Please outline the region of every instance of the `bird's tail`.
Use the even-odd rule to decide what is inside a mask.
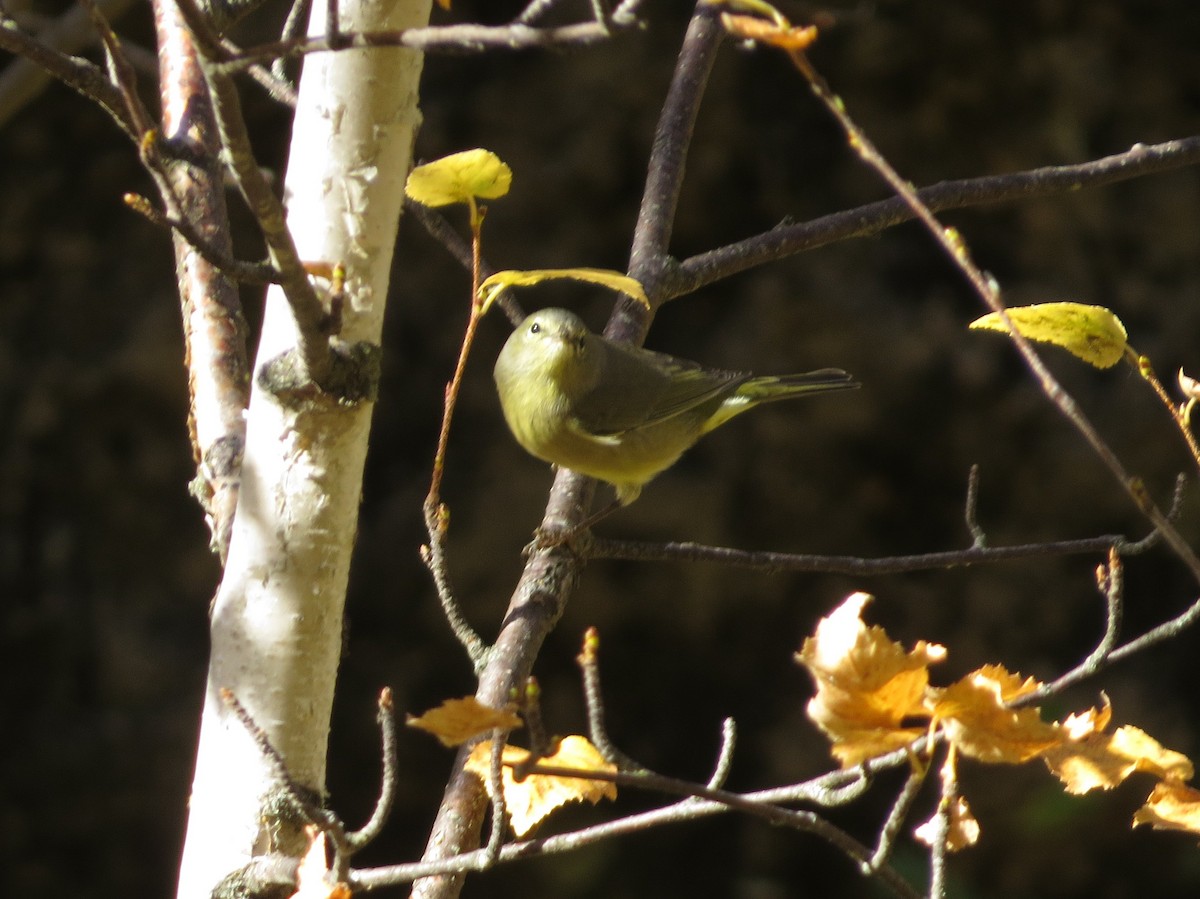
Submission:
[[[840,369],[828,368],[805,373],[779,376],[764,376],[750,378],[742,383],[705,424],[705,432],[711,431],[733,417],[762,403],[791,398],[805,394],[854,389],[862,386],[851,375]]]

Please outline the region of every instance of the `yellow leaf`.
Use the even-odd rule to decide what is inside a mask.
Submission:
[[[1042,757],[1048,767],[1064,784],[1069,793],[1082,794],[1095,789],[1112,789],[1136,772],[1149,773],[1161,779],[1184,781],[1191,778],[1193,770],[1190,760],[1182,754],[1166,748],[1136,727],[1124,726],[1109,734],[1102,732],[1107,720],[1099,727],[1088,730],[1078,727],[1076,716],[1071,716],[1061,725],[1068,738],[1064,743],[1047,751]]]
[[[473,696],[456,699],[451,699],[418,717],[409,715],[405,721],[408,726],[424,730],[434,735],[447,747],[457,746],[481,734],[497,728],[512,729],[522,726],[522,720],[510,710],[498,710],[481,704]]]
[[[996,664],[979,669],[950,686],[930,693],[929,707],[948,739],[965,755],[988,763],[1022,763],[1036,757],[1062,741],[1063,736],[1055,725],[1042,722],[1037,708],[1009,709],[1006,704],[1038,688],[1039,684],[1031,678],[1022,679]]]
[[[456,153],[414,168],[406,180],[405,193],[409,198],[424,205],[434,207],[457,203],[464,203],[474,198],[497,199],[509,192],[512,176],[511,169],[495,154],[482,148]]]
[[[337,881],[328,862],[327,837],[317,827],[309,825],[305,830],[309,839],[309,846],[299,864],[297,871],[297,889],[288,899],[351,899],[351,889],[347,884]]]
[[[974,845],[978,840],[980,833],[979,823],[974,817],[965,798],[961,796],[955,796],[950,809],[949,827],[946,836],[946,847],[949,852],[956,852]],[[936,828],[940,825],[936,815],[914,830],[914,838],[928,846],[933,846],[937,837]]]
[[[1133,826],[1148,824],[1154,829],[1163,830],[1180,830],[1200,834],[1200,791],[1172,781],[1163,781],[1156,785],[1147,801],[1134,815]]]
[[[1019,333],[1030,340],[1054,344],[1065,349],[1084,361],[1098,368],[1109,368],[1121,360],[1127,350],[1127,333],[1120,319],[1105,307],[1068,302],[1056,302],[1007,309],[1007,313]],[[971,323],[970,328],[1005,332],[1009,331],[997,313],[990,313]]]
[[[616,785],[611,782],[555,775],[530,774],[518,783],[513,774],[513,766],[518,766],[530,759],[528,750],[506,744],[502,751],[502,787],[512,829],[518,837],[523,837],[551,812],[567,802],[589,801],[594,804],[602,798],[615,799],[617,794]],[[573,735],[563,738],[554,754],[537,760],[538,764],[587,771],[616,773],[616,766],[605,761],[597,749],[584,736]],[[485,741],[474,747],[464,767],[480,777],[490,793],[491,787],[488,776],[492,749],[492,741]]]
[[[864,593],[851,594],[834,612],[819,622],[814,636],[806,639],[795,659],[807,668],[816,682],[817,692],[808,705],[807,714],[833,742],[832,753],[847,768],[910,743],[926,732],[923,727],[901,727],[902,720],[916,716],[929,717],[922,704],[928,683],[928,665],[945,659],[945,648],[921,641],[910,651],[890,639],[882,628],[865,626],[860,614],[871,597]]]
[[[508,270],[495,273],[483,281],[478,290],[478,295],[482,303],[481,313],[486,312],[495,298],[502,290],[513,287],[531,286],[550,280],[571,280],[595,284],[627,295],[649,308],[649,301],[640,282],[621,273],[611,270],[587,268],[568,268],[543,270]]]

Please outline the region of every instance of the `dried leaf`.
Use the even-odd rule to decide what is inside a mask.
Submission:
[[[467,202],[473,198],[496,199],[508,193],[512,177],[511,169],[493,152],[482,149],[473,149],[453,154],[414,168],[406,180],[405,193],[409,198],[424,205],[434,207]]]
[[[481,314],[486,312],[500,291],[513,287],[532,286],[550,280],[571,280],[598,285],[627,295],[648,308],[650,303],[640,282],[617,271],[591,268],[568,268],[541,270],[508,270],[495,273],[484,280],[477,291],[481,302]]]
[[[860,615],[871,596],[857,592],[846,599],[839,608],[818,623],[814,637],[808,638],[795,658],[809,670],[817,684],[817,692],[807,707],[808,716],[831,738],[833,755],[847,768],[910,743],[926,732],[923,727],[901,727],[902,720],[914,716],[929,717],[922,703],[928,683],[928,665],[945,659],[945,647],[921,641],[910,651],[888,637],[882,628],[865,626]]]
[[[1147,734],[1134,726],[1123,726],[1110,734],[1102,732],[1108,718],[1099,726],[1089,730],[1080,726],[1072,715],[1061,725],[1068,737],[1062,744],[1046,752],[1043,757],[1048,767],[1064,784],[1068,793],[1082,794],[1095,789],[1112,789],[1136,772],[1150,773],[1158,778],[1180,782],[1190,779],[1193,773],[1192,762],[1183,754],[1167,749]]]
[[[483,705],[472,696],[456,699],[451,699],[419,716],[408,715],[406,722],[408,726],[424,730],[434,735],[447,747],[457,746],[479,735],[497,728],[514,729],[523,726],[520,717],[508,709],[500,710]]]
[[[734,37],[741,40],[751,40],[787,50],[805,50],[816,41],[818,33],[816,26],[790,26],[778,24],[753,16],[723,13],[721,19],[723,26]]]
[[[1023,679],[999,666],[984,666],[945,689],[930,691],[929,708],[948,738],[962,754],[989,763],[1022,763],[1036,757],[1061,741],[1063,737],[1055,725],[1042,722],[1037,708],[1009,709],[1006,704],[1036,689],[1040,685],[1031,678]]]
[[[1068,302],[1056,302],[1007,309],[1007,314],[1019,333],[1030,340],[1049,343],[1062,347],[1084,361],[1098,368],[1109,368],[1121,360],[1127,350],[1127,333],[1120,319],[1105,307]],[[997,313],[990,313],[971,323],[970,329],[994,330],[1007,333],[1008,329]]]
[[[348,884],[335,881],[328,860],[329,855],[326,835],[316,827],[310,826],[306,830],[310,841],[309,846],[300,862],[297,872],[297,891],[288,899],[350,899],[352,892]]]
[[[965,798],[961,796],[955,796],[950,811],[949,827],[946,836],[946,847],[949,852],[956,852],[973,845],[979,840],[980,830],[979,822],[974,817]],[[933,846],[937,838],[937,831],[940,825],[939,816],[935,815],[914,830],[914,838],[928,846]]]
[[[1156,785],[1147,801],[1135,814],[1133,820],[1133,827],[1146,824],[1157,830],[1180,830],[1200,834],[1200,791],[1174,781],[1163,781]]]
[[[513,766],[519,766],[529,759],[529,750],[507,745],[503,749],[502,789],[512,828],[517,837],[523,837],[551,812],[567,802],[589,801],[594,804],[603,798],[616,799],[617,787],[612,782],[554,775],[530,774],[518,783],[513,774]],[[616,766],[605,761],[597,749],[584,736],[573,735],[562,738],[555,754],[538,759],[538,764],[588,771],[616,773]],[[487,740],[473,748],[465,767],[482,779],[490,794],[489,776],[492,742]]]

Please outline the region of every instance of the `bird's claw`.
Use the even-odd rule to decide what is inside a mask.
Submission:
[[[535,553],[562,546],[576,556],[584,556],[592,538],[590,530],[585,527],[539,527],[534,531],[533,538],[522,550],[522,555],[526,560]]]

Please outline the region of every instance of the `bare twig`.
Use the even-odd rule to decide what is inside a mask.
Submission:
[[[1195,463],[1200,467],[1200,446],[1189,425],[1189,415],[1185,415],[1182,408],[1175,403],[1155,374],[1148,358],[1144,356],[1137,356],[1132,351],[1128,351],[1129,360],[1150,385],[1159,399],[1166,408],[1181,434]]]
[[[431,574],[440,603],[452,632],[463,646],[477,674],[486,663],[489,653],[488,646],[466,619],[449,578],[448,565],[444,549],[446,532],[445,521],[449,511],[440,503],[435,513],[438,517],[432,522],[426,521],[427,529],[437,536],[420,548],[421,559]]]
[[[387,32],[340,32],[333,35],[311,36],[273,42],[246,48],[238,56],[230,55],[219,64],[224,72],[233,73],[256,63],[323,52],[382,47],[404,47],[426,53],[471,55],[490,52],[582,48],[612,39],[613,31],[626,30],[638,25],[636,19],[614,19],[607,25],[593,21],[543,28],[532,27],[519,22],[500,26],[470,24],[416,28]]]
[[[589,728],[589,737],[604,759],[626,772],[646,771],[644,767],[618,749],[608,735],[605,720],[604,702],[600,679],[598,654],[600,645],[599,631],[594,627],[589,627],[585,634],[581,651],[576,660],[581,670]]]
[[[187,220],[174,217],[155,208],[147,198],[137,194],[127,193],[123,198],[127,206],[156,226],[178,233],[201,258],[233,280],[249,284],[262,285],[280,282],[280,274],[268,263],[257,263],[233,258],[212,242]]]
[[[27,59],[70,88],[100,106],[132,141],[138,142],[142,136],[128,110],[121,90],[111,82],[102,68],[88,61],[54,50],[22,31],[12,19],[5,15],[0,15],[0,49]]]
[[[631,246],[628,274],[640,282],[654,307],[663,301],[671,263],[669,246],[689,148],[703,95],[723,34],[712,8],[701,2],[689,24],[657,126],[651,150],[646,181]],[[614,312],[605,333],[608,337],[641,344],[649,325],[649,317],[641,307],[625,300]]]
[[[507,732],[500,729],[492,730],[490,761],[488,775],[491,804],[491,827],[488,839],[484,847],[486,867],[491,867],[498,862],[504,842],[505,829],[507,825],[507,811],[503,783],[503,750],[506,744]]]
[[[925,781],[929,769],[926,760],[919,760],[914,757],[912,769],[901,791],[892,805],[887,818],[881,829],[875,849],[866,864],[867,872],[874,871],[890,857],[896,839],[905,824],[909,812]]]
[[[788,809],[772,803],[758,801],[748,796],[656,774],[644,773],[629,774],[571,768],[538,764],[530,769],[530,773],[603,781],[623,786],[688,797],[693,800],[705,800],[725,805],[733,810],[764,819],[773,825],[786,827],[813,834],[829,843],[859,865],[860,869],[878,879],[900,896],[917,896],[911,886],[886,864],[874,869],[867,868],[871,855],[870,850],[849,834],[812,812]]]
[[[973,539],[972,549],[982,549],[986,547],[986,534],[978,522],[977,514],[979,479],[979,466],[976,464],[971,466],[968,479],[968,485],[964,513],[964,518],[966,526]]]
[[[471,287],[468,319],[454,372],[445,389],[443,416],[433,463],[429,490],[422,508],[430,543],[423,549],[422,557],[432,574],[441,604],[454,633],[466,650],[477,673],[481,671],[487,660],[487,645],[468,624],[450,584],[445,547],[451,514],[440,498],[440,487],[443,476],[451,426],[467,362],[483,310],[476,293],[481,280],[481,230],[484,216],[471,201]]]
[[[391,688],[384,688],[379,695],[377,719],[381,734],[381,761],[382,772],[380,792],[369,820],[359,830],[347,833],[345,839],[347,850],[352,853],[361,850],[378,836],[390,816],[393,806],[398,779],[396,749],[395,712]]]
[[[176,230],[174,246],[189,378],[189,425],[198,472],[191,489],[204,507],[212,535],[211,544],[223,564],[226,560],[240,488],[250,379],[246,344],[247,331],[237,287],[223,261],[243,274],[260,269],[233,261],[217,131],[205,79],[189,33],[172,2],[154,0],[153,5],[160,57],[163,135],[172,148],[187,149],[186,157],[163,167],[159,190],[181,214],[161,217]],[[142,213],[155,212],[149,203],[130,203]]]
[[[616,559],[646,561],[685,561],[718,563],[768,572],[797,571],[851,574],[861,576],[871,576],[959,567],[1043,557],[1106,552],[1115,545],[1127,549],[1126,539],[1118,535],[1105,535],[1091,538],[999,547],[986,547],[903,556],[876,558],[845,556],[797,554],[766,551],[751,551],[686,542],[655,543],[593,537],[588,546],[588,557],[592,559]]]
[[[725,718],[722,723],[722,739],[717,761],[712,774],[706,785],[709,789],[719,789],[724,786],[732,767],[734,752],[736,745],[737,730],[735,720],[731,718]]]
[[[287,792],[288,797],[307,822],[315,825],[333,836],[337,843],[342,843],[344,830],[334,814],[317,803],[311,792],[293,779],[282,756],[272,743],[264,729],[257,723],[231,690],[223,689],[220,693],[221,700],[231,711],[253,740],[262,757],[269,763],[273,779]]]
[[[949,756],[941,771],[941,793],[935,814],[931,822],[932,826],[929,836],[930,856],[930,884],[928,893],[929,899],[943,899],[946,895],[946,858],[948,854],[954,811],[959,794],[958,787],[955,749],[952,745],[949,750]]]
[[[416,218],[430,235],[436,240],[469,272],[473,272],[477,263],[480,278],[486,278],[498,271],[481,256],[476,262],[473,246],[465,241],[441,213],[435,209],[405,198],[405,211]],[[502,309],[514,327],[525,318],[525,313],[510,290],[503,290],[493,295],[493,303]]]
[[[548,856],[572,851],[621,836],[642,832],[653,827],[691,821],[732,811],[730,805],[691,797],[667,806],[564,834],[512,843],[502,849],[500,861]],[[841,805],[859,798],[870,784],[873,773],[909,764],[911,752],[920,752],[926,741],[923,737],[911,747],[899,750],[849,770],[837,770],[807,782],[743,794],[745,800],[767,804],[810,802],[826,807]],[[441,860],[389,866],[353,872],[350,879],[357,889],[371,890],[418,880],[422,878],[455,877],[484,868],[485,850],[474,850]]]
[[[7,122],[37,96],[53,76],[32,59],[19,57],[6,65],[0,76],[0,125]],[[45,50],[62,54],[68,60],[76,60],[68,54],[95,43],[96,34],[86,10],[78,6],[72,6],[42,27],[36,29],[36,40]],[[109,19],[114,19],[131,5],[131,0],[100,0],[99,5]]]
[[[918,201],[933,212],[1063,194],[1200,164],[1200,135],[1151,145],[1139,144],[1124,152],[1076,165],[1042,167],[1021,172],[942,182],[916,191]],[[894,197],[796,224],[788,223],[738,242],[687,258],[674,266],[663,299],[672,299],[774,260],[847,239],[871,236],[917,217],[910,205],[900,197]]]

